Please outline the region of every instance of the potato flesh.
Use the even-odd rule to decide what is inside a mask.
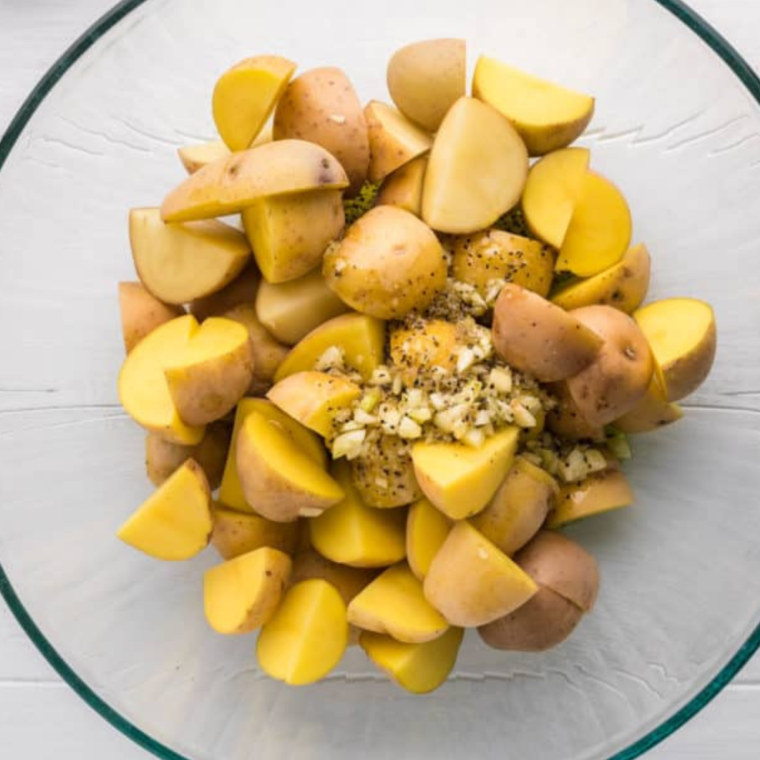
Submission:
[[[425,598],[422,584],[405,563],[401,563],[387,569],[354,598],[348,606],[348,621],[363,629],[392,636],[396,640],[408,643],[423,643],[438,638],[448,629],[448,624],[444,618]]]
[[[207,570],[204,576],[204,610],[207,621],[212,629],[221,634],[242,634],[250,632],[264,625],[274,613],[279,603],[291,570],[291,560],[285,553],[273,548],[263,547],[239,556]]]
[[[211,542],[221,557],[228,560],[265,547],[278,550],[291,555],[295,552],[299,537],[300,527],[299,523],[283,523],[271,521],[258,515],[228,509],[220,504],[215,504],[213,511],[214,518]]]
[[[201,322],[211,316],[224,316],[226,312],[241,305],[251,303],[255,300],[259,286],[260,274],[252,257],[248,263],[237,277],[230,283],[220,290],[207,296],[193,300],[189,305],[189,311]]]
[[[299,550],[293,558],[293,568],[290,581],[293,585],[304,580],[315,579],[323,579],[332,585],[339,593],[346,605],[357,595],[373,580],[377,577],[377,571],[372,569],[352,567],[334,562],[326,558],[312,548]]]
[[[126,353],[130,352],[142,339],[159,326],[183,314],[184,310],[179,306],[167,305],[155,297],[138,282],[119,282],[119,300],[123,339]]]
[[[210,507],[210,490],[203,471],[193,460],[188,460],[153,493],[143,504],[120,528],[117,535],[121,540],[142,552],[157,559],[175,561],[188,559],[196,555],[207,546],[212,529],[212,517]]]
[[[417,216],[421,217],[422,196],[424,181],[428,158],[425,154],[405,164],[386,177],[381,187],[376,200],[376,205],[389,205],[396,206]]]
[[[178,149],[178,155],[182,163],[188,174],[191,174],[208,164],[216,160],[229,156],[230,151],[222,139],[203,143],[184,146]]]
[[[447,113],[435,138],[429,159],[424,184],[422,206],[422,218],[431,227],[440,232],[462,234],[477,231],[489,226],[518,203],[528,174],[528,156],[524,143],[509,122],[492,107],[471,98],[462,97],[458,100]]]
[[[423,580],[428,571],[433,558],[443,544],[452,526],[451,522],[441,511],[437,509],[426,499],[421,499],[410,506],[408,513],[406,528],[406,548],[407,560],[411,570],[418,579]]]
[[[556,505],[546,521],[546,528],[554,529],[575,521],[631,505],[634,500],[633,492],[624,474],[618,470],[607,470],[588,477],[580,483],[573,483],[562,486],[556,501]]]
[[[452,373],[456,371],[457,355],[456,350],[466,338],[453,322],[437,319],[414,323],[410,326],[396,326],[390,334],[390,360],[393,367],[402,371],[406,381],[412,384],[419,373],[432,370],[435,366]]]
[[[345,603],[332,585],[320,578],[297,583],[288,590],[274,615],[262,629],[257,642],[257,654],[260,667],[268,676],[291,685],[304,685],[318,681],[325,676],[338,664],[347,646],[348,628]]]
[[[668,401],[664,383],[659,381],[655,375],[651,382],[644,397],[628,412],[621,417],[614,421],[614,427],[621,432],[629,434],[637,434],[651,432],[678,421],[683,417],[683,410],[676,404]]]

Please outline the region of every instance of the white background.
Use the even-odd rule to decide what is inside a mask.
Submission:
[[[4,605],[0,601],[0,757],[4,760],[100,760],[145,760],[149,756],[109,726],[64,685],[27,639]],[[113,4],[107,0],[0,0],[0,133],[4,130],[32,87],[71,42]],[[690,723],[648,755],[651,760],[756,760],[760,755],[760,655],[748,665],[732,685]],[[692,6],[725,35],[756,69],[760,69],[760,0],[692,0]]]

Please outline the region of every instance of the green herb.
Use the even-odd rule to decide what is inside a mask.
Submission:
[[[346,227],[352,224],[358,219],[373,208],[378,193],[380,188],[380,183],[373,183],[366,181],[356,197],[343,200]]]

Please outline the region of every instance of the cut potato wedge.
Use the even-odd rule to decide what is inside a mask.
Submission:
[[[456,372],[457,351],[467,338],[460,326],[439,318],[431,320],[417,320],[410,324],[400,324],[391,330],[389,345],[391,365],[397,370],[401,371],[406,382],[411,385],[419,373],[429,371],[436,367],[448,372]]]
[[[428,157],[423,155],[405,164],[386,177],[379,191],[376,201],[376,205],[389,205],[396,206],[417,216],[421,217],[423,187]]]
[[[664,383],[658,377],[657,371],[656,371],[644,397],[626,414],[614,421],[614,427],[621,432],[628,434],[637,434],[651,432],[678,421],[683,417],[683,411],[679,405],[668,401]]]
[[[360,568],[339,564],[328,559],[313,549],[309,548],[297,552],[293,560],[293,568],[290,580],[292,585],[308,579],[322,579],[328,582],[336,589],[343,599],[346,605],[368,585],[378,574],[375,569]]]
[[[244,236],[233,228],[214,220],[177,224],[164,224],[157,208],[131,209],[129,216],[129,228],[130,242],[135,268],[145,288],[164,303],[181,304],[206,296],[223,288],[235,279],[250,259],[250,248]]]
[[[566,440],[575,441],[586,439],[597,442],[605,441],[605,431],[603,425],[593,424],[587,420],[573,399],[566,382],[552,384],[551,392],[558,402],[556,407],[546,415],[546,426],[552,433]]]
[[[221,216],[238,212],[262,197],[322,189],[342,189],[348,185],[347,176],[339,162],[329,153],[318,145],[300,140],[277,140],[277,141],[233,154],[209,164],[190,176],[167,195],[161,207],[161,217],[166,222],[183,222]]]
[[[167,305],[153,296],[140,282],[119,282],[119,301],[122,332],[126,353],[130,352],[140,341],[156,328],[175,318],[184,314],[184,309],[180,306]]]
[[[413,446],[412,453],[415,474],[420,487],[432,504],[451,519],[458,520],[474,515],[486,506],[511,467],[518,441],[519,428],[509,427],[488,438],[480,448],[473,448],[461,443],[418,443]]]
[[[212,316],[225,316],[225,312],[244,304],[249,304],[254,302],[259,288],[260,276],[253,257],[250,257],[248,262],[242,271],[232,282],[222,289],[207,296],[192,301],[189,305],[189,310],[200,322]]]
[[[487,56],[481,56],[476,65],[473,80],[473,95],[494,107],[513,124],[524,141],[531,156],[538,156],[566,147],[582,134],[594,114],[594,99],[590,96],[566,88],[549,81],[534,76]]]
[[[407,560],[411,570],[418,579],[423,580],[428,571],[433,558],[443,544],[452,526],[452,521],[426,499],[422,499],[412,504],[409,508],[406,526],[406,550]]]
[[[556,505],[548,517],[545,527],[554,529],[575,521],[628,506],[633,504],[634,496],[630,486],[622,471],[613,469],[594,474],[579,483],[573,483],[562,486],[556,501]]]
[[[275,522],[251,513],[247,514],[227,508],[218,502],[213,509],[213,532],[210,541],[222,558],[231,559],[265,547],[276,549],[289,555],[294,555],[299,540],[300,526],[297,522],[285,523]]]
[[[447,113],[434,140],[425,175],[422,206],[422,218],[431,227],[440,232],[460,234],[478,231],[489,226],[518,203],[528,174],[528,155],[523,141],[508,121],[492,107],[475,99],[463,97],[458,100]]]
[[[212,518],[210,506],[210,489],[204,473],[198,464],[191,459],[182,464],[178,470],[164,482],[120,528],[117,535],[121,540],[142,552],[157,559],[172,561],[189,559],[203,550],[208,544],[212,529]]]
[[[288,555],[276,549],[263,547],[241,555],[229,560],[206,571],[204,577],[204,608],[206,619],[212,629],[221,634],[244,634],[257,629],[269,621],[279,604],[291,570],[291,561]]]
[[[230,150],[226,145],[223,140],[217,140],[185,146],[178,149],[178,155],[182,163],[188,174],[192,174],[208,164],[221,158],[225,158],[229,156]]]

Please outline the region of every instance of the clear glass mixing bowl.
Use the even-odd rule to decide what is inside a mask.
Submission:
[[[79,40],[33,93],[0,145],[0,562],[0,590],[35,643],[76,691],[114,725],[163,759],[240,760],[251,758],[499,758],[503,760],[588,760],[633,758],[680,726],[722,687],[758,646],[760,613],[760,378],[760,266],[756,263],[760,224],[760,82],[723,40],[674,0],[469,0],[387,0],[380,6],[336,0],[266,4],[231,0],[133,0],[123,3]],[[387,56],[403,42],[434,36],[466,37],[471,63],[481,50],[597,94],[597,115],[582,142],[593,149],[593,164],[621,185],[635,214],[635,239],[646,241],[655,257],[652,296],[695,295],[714,303],[719,323],[719,353],[712,377],[688,403],[686,420],[656,436],[637,439],[630,472],[639,500],[634,508],[579,525],[570,532],[598,556],[604,580],[598,607],[567,644],[543,656],[497,653],[468,638],[453,678],[438,693],[422,698],[404,694],[375,673],[355,648],[327,682],[295,690],[265,679],[255,665],[253,638],[219,638],[203,622],[200,580],[214,553],[182,565],[156,563],[119,544],[113,531],[149,491],[142,469],[143,435],[116,405],[115,380],[122,353],[114,284],[133,277],[126,231],[127,208],[155,203],[183,175],[174,148],[212,135],[209,100],[215,77],[230,63],[255,52],[282,52],[306,68],[330,63],[347,69],[364,98],[383,97]]]

